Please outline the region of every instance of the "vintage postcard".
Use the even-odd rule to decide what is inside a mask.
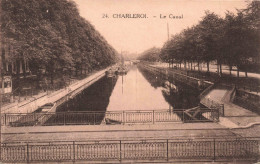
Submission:
[[[0,66],[1,70],[0,87],[1,150],[0,155],[1,163],[194,163],[256,163],[260,162],[260,25],[260,0],[212,0],[208,1],[198,0],[40,0],[0,0],[0,48]]]

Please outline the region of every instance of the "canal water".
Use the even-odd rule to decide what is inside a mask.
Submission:
[[[200,103],[198,98],[199,92],[198,90],[180,82],[175,79],[168,77],[157,72],[153,72],[144,67],[140,65],[131,65],[126,75],[116,75],[113,77],[106,77],[106,76],[102,78],[91,86],[85,89],[82,93],[78,95],[74,98],[63,104],[57,108],[57,112],[84,112],[93,111],[97,112],[118,111],[146,110],[185,109],[195,107]],[[99,118],[99,124],[104,117],[104,112]],[[52,117],[47,123],[51,123],[56,118]]]

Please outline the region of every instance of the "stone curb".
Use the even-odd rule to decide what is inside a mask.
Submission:
[[[253,122],[255,123],[251,123],[245,126],[241,126],[230,128],[231,129],[245,129],[250,128],[256,125],[260,125],[260,122]]]

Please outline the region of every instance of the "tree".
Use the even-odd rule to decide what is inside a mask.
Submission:
[[[151,62],[155,62],[160,61],[160,56],[159,58],[160,50],[161,49],[154,47],[152,48],[147,50],[142,53],[141,54],[138,58],[140,60],[148,61]]]
[[[118,59],[118,54],[89,22],[80,16],[77,8],[75,2],[67,0],[3,0],[2,3],[2,10],[1,34],[3,35],[5,44],[13,48],[13,52],[10,57],[12,61],[21,61],[28,60],[31,69],[34,74],[38,74],[36,73],[45,68],[53,83],[53,76],[65,69],[80,71],[82,75],[83,68],[91,70],[106,67],[111,64],[115,63]]]

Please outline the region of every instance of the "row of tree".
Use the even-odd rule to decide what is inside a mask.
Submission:
[[[159,54],[161,60],[171,63],[179,63],[179,65],[184,64],[185,69],[187,68],[187,64],[190,64],[192,70],[192,64],[197,63],[198,69],[201,63],[207,63],[207,69],[209,72],[210,62],[215,61],[218,66],[219,73],[222,74],[222,65],[224,64],[228,65],[231,72],[233,65],[237,68],[239,76],[239,70],[245,71],[247,76],[248,68],[253,65],[255,70],[259,69],[260,39],[260,1],[253,1],[248,4],[247,9],[239,10],[238,9],[236,14],[229,12],[227,12],[224,18],[221,17],[212,12],[206,11],[204,17],[200,20],[198,24],[184,30],[180,33],[175,35],[163,45]],[[150,60],[149,55],[146,54],[146,56],[140,57],[146,60]]]
[[[151,48],[147,50],[140,54],[140,56],[138,58],[139,60],[143,60],[153,62],[159,61],[161,60],[159,55],[161,50],[159,49],[161,48],[152,47],[154,48]]]
[[[9,55],[9,61],[14,62],[18,60],[25,60],[29,61],[29,66],[32,72],[36,74],[38,71],[43,69],[47,71],[49,75],[52,75],[59,71],[69,70],[73,70],[77,73],[103,67],[110,65],[118,60],[118,54],[89,22],[80,16],[76,5],[73,1],[67,0],[2,0],[2,12],[1,33],[3,37],[2,41],[6,46],[11,47],[12,51]]]

